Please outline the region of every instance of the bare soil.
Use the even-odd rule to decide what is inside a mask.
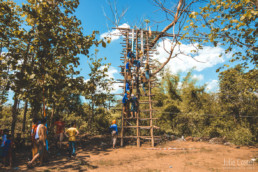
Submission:
[[[120,172],[159,172],[173,171],[177,172],[186,171],[184,172],[230,171],[244,172],[249,171],[258,171],[258,163],[250,160],[258,156],[258,147],[248,147],[228,146],[215,144],[211,144],[206,142],[194,142],[177,140],[159,144],[155,148],[151,148],[149,143],[144,143],[140,149],[135,146],[118,147],[117,149],[111,149],[111,138],[104,136],[94,136],[81,139],[78,145],[76,158],[72,159],[67,159],[67,152],[65,148],[61,151],[61,153],[58,157],[55,148],[50,149],[51,154],[49,156],[48,161],[44,166],[40,167],[35,166],[33,169],[28,169],[26,165],[27,159],[26,154],[19,153],[12,168],[0,168],[0,171],[48,171],[52,172],[59,171],[90,171],[101,172],[105,171]]]

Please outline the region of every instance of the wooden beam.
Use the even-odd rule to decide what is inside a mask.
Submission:
[[[139,126],[140,129],[160,129],[160,127],[154,126]],[[130,128],[135,129],[139,127],[135,126],[124,126],[124,128]],[[119,128],[120,128],[120,127],[119,126]]]

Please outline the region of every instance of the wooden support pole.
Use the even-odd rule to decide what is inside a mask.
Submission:
[[[123,147],[123,143],[124,139],[123,141],[124,133],[124,123],[125,125],[124,120],[124,112],[122,109],[122,117],[121,115],[122,120],[121,125],[122,123],[121,130],[121,147]],[[128,52],[128,48],[129,44],[128,39],[129,34],[127,31],[126,35],[126,39],[127,37],[126,42],[126,48],[125,52],[124,57],[126,59]],[[126,87],[125,87],[126,85],[126,81],[127,75],[125,72],[124,79],[124,94],[126,91]],[[126,70],[126,66],[125,68],[127,62],[125,61],[127,60],[124,60],[124,70]],[[127,108],[125,107],[124,107],[125,110]],[[121,105],[123,106],[123,104]],[[123,107],[121,108],[123,109]]]
[[[151,110],[150,112],[150,128],[151,142],[151,146],[154,147],[154,141],[153,128],[152,113],[152,112]],[[147,50],[150,50],[149,49],[149,47],[148,36],[149,36],[147,32],[146,35],[146,46]],[[151,92],[151,83],[149,78],[148,82],[149,90],[149,95],[152,93]],[[151,97],[150,95],[149,98],[149,109],[152,110],[152,108]],[[149,51],[148,51],[147,51],[146,55],[147,55],[147,64],[149,61]]]

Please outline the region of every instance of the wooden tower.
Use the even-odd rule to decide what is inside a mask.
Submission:
[[[154,130],[160,128],[154,125],[156,119],[155,117],[152,98],[153,98],[152,89],[156,84],[155,82],[155,78],[151,76],[151,72],[155,67],[152,60],[153,54],[156,50],[152,47],[154,47],[151,42],[153,37],[149,31],[145,30],[122,28],[117,28],[123,36],[123,42],[121,43],[123,47],[122,57],[120,59],[124,64],[118,67],[121,67],[121,74],[125,78],[117,81],[124,84],[122,85],[123,91],[122,97],[126,92],[126,82],[128,82],[128,74],[126,71],[126,64],[128,61],[128,51],[132,51],[135,56],[135,59],[140,62],[140,67],[136,67],[135,65],[131,65],[131,75],[129,80],[130,84],[131,95],[132,93],[137,97],[139,105],[138,110],[134,118],[130,118],[130,106],[124,113],[122,106],[121,125],[121,136],[120,134],[121,142],[121,146],[125,145],[124,144],[124,139],[136,139],[137,147],[140,147],[141,143],[141,140],[146,139],[151,140],[151,146],[154,147],[155,139],[159,139],[159,136],[154,136]],[[150,73],[150,77],[145,84],[146,89],[145,94],[142,90],[142,84],[140,81],[141,75],[145,70],[147,63]]]

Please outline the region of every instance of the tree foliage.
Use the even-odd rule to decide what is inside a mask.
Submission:
[[[82,104],[80,101],[80,94],[93,87],[86,87],[84,81],[84,77],[78,75],[81,73],[77,69],[80,64],[78,54],[85,58],[89,58],[89,49],[93,46],[99,46],[99,44],[105,47],[106,43],[102,40],[98,40],[95,36],[99,33],[95,30],[89,35],[84,35],[80,20],[78,20],[74,13],[79,4],[79,0],[42,0],[40,1],[30,0],[25,4],[20,7],[13,2],[0,0],[1,16],[1,33],[0,37],[1,63],[1,105],[5,102],[9,89],[14,92],[14,101],[12,113],[12,132],[13,136],[18,113],[18,101],[28,101],[30,105],[32,117],[42,116],[48,108],[52,109],[51,120],[56,116],[64,112],[77,115],[83,115]],[[3,50],[6,55],[2,55]]]
[[[257,28],[258,26],[256,21],[258,16],[257,4],[257,0],[210,0],[209,3],[203,6],[198,10],[195,9],[189,16],[191,18],[189,21],[190,25],[185,27],[189,32],[196,36],[198,40],[194,40],[202,43],[211,42],[215,46],[221,46],[225,47],[225,53],[232,53],[232,57],[231,62],[237,61],[241,62],[243,66],[248,66],[251,62],[255,67],[257,64],[257,35],[258,33]]]
[[[236,144],[251,144],[257,141],[257,129],[256,125],[257,121],[257,96],[251,87],[246,84],[250,79],[243,71],[241,65],[235,67],[220,73],[220,91],[217,93],[208,93],[205,88],[207,86],[197,86],[197,81],[193,79],[191,70],[183,77],[178,74],[173,76],[169,71],[165,72],[161,83],[161,87],[154,90],[156,95],[155,98],[158,102],[154,105],[160,112],[158,125],[161,126],[161,131],[163,132],[180,136],[185,135],[183,136],[212,137],[224,137]],[[246,89],[250,91],[245,91]]]

